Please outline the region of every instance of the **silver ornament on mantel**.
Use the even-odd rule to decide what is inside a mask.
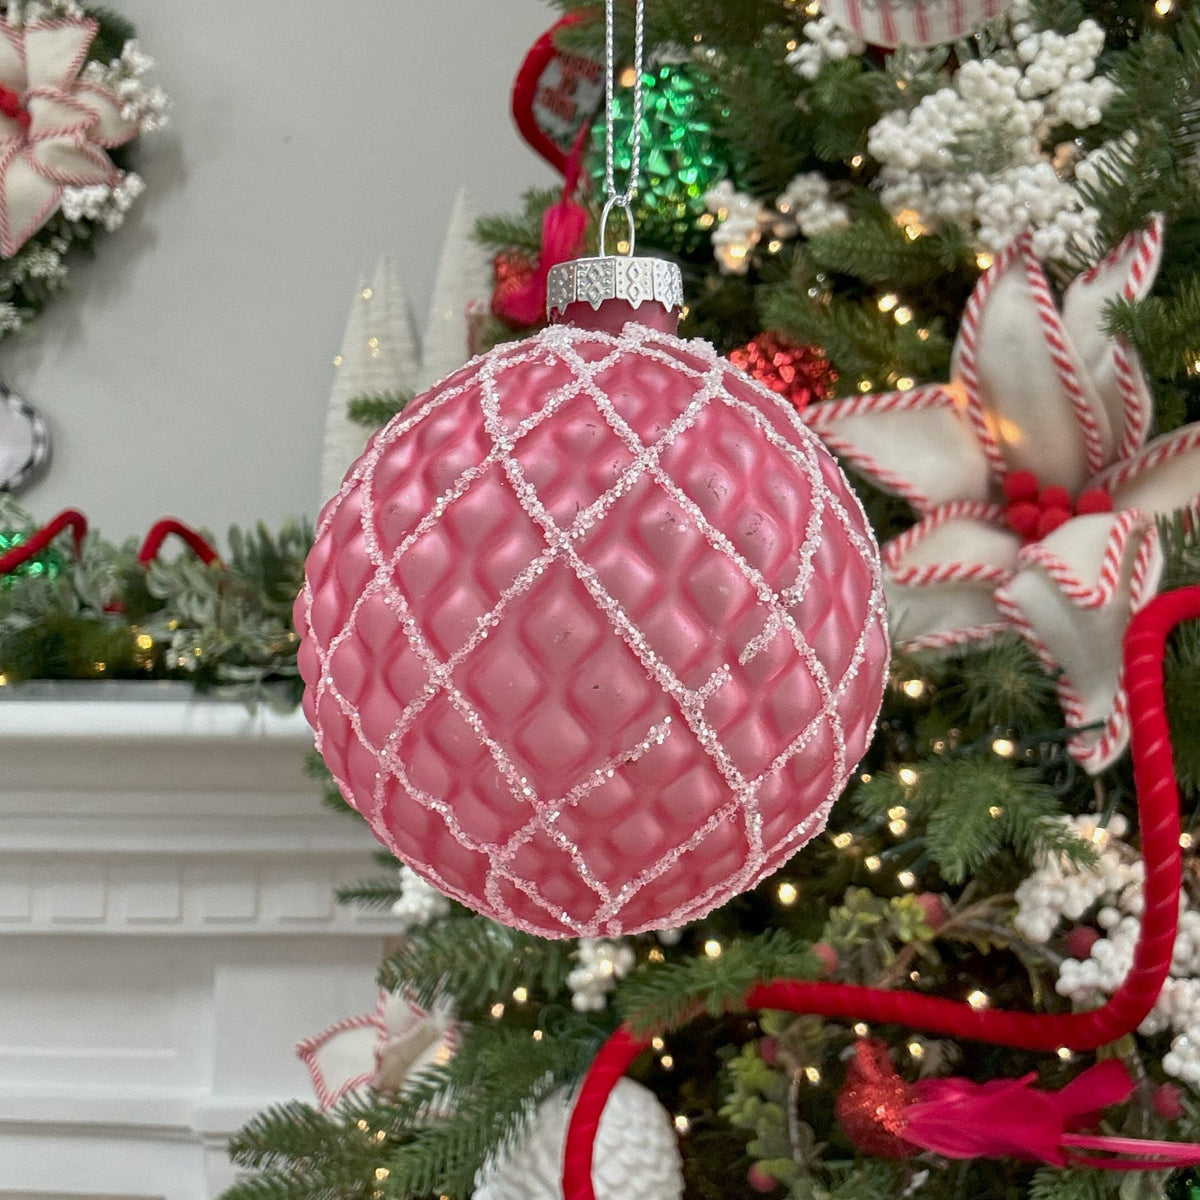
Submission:
[[[649,1090],[629,1079],[620,1079],[604,1109],[596,1138],[593,1162],[593,1183],[597,1200],[680,1200],[684,1189],[682,1162],[670,1116]],[[564,1143],[574,1096],[564,1088],[542,1102],[522,1137],[505,1152],[488,1161],[477,1175],[473,1200],[563,1200],[562,1179]]]

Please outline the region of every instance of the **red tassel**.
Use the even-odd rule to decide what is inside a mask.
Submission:
[[[541,245],[538,261],[528,281],[507,294],[493,297],[493,310],[498,317],[518,329],[544,322],[546,314],[546,295],[548,274],[552,267],[579,256],[583,249],[589,212],[573,198],[580,176],[584,143],[590,130],[585,126],[577,137],[566,165],[564,189],[560,200],[545,211],[543,220]]]

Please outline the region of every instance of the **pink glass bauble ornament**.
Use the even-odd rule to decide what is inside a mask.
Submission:
[[[296,610],[305,711],[340,791],[395,854],[446,894],[501,922],[548,937],[612,935],[683,924],[758,883],[818,832],[867,744],[880,705],[889,652],[876,546],[860,506],[833,458],[784,401],[734,368],[706,343],[673,336],[681,288],[670,264],[610,258],[564,264],[550,278],[551,306],[570,321],[487,353],[436,385],[375,436],[322,514]]]

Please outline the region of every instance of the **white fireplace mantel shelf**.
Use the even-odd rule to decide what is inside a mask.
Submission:
[[[370,855],[376,844],[360,821],[324,810],[317,786],[301,772],[311,735],[301,715],[196,697],[171,685],[83,685],[0,688],[0,1200],[65,1200],[76,1197],[208,1200],[235,1178],[223,1152],[227,1136],[256,1111],[293,1097],[312,1098],[306,1073],[293,1054],[296,1041],[374,1004],[374,976],[385,937],[396,928],[390,917],[336,905],[333,890],[341,884],[379,872]]]

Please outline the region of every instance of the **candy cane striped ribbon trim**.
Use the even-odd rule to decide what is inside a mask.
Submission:
[[[1112,493],[1134,479],[1153,470],[1171,459],[1200,447],[1200,423],[1196,423],[1156,439],[1145,447],[1140,453],[1116,465],[1100,475],[1094,482],[1094,486],[1101,487]],[[1196,478],[1196,495],[1200,496],[1200,473]]]
[[[967,395],[967,416],[995,475],[1001,479],[1007,471],[1008,466],[984,415],[978,364],[978,350],[979,328],[984,307],[999,280],[1017,256],[1029,247],[1029,235],[1022,235],[1004,248],[980,278],[967,301],[956,344],[956,366]]]
[[[927,512],[932,504],[930,497],[909,478],[891,469],[861,449],[853,439],[840,435],[837,431],[838,421],[868,415],[913,412],[937,408],[957,409],[953,396],[945,384],[930,384],[907,390],[864,395],[810,405],[799,416],[825,443],[838,456],[852,463],[885,490],[907,501],[920,512]]]
[[[1127,509],[1117,513],[1107,541],[1099,573],[1095,583],[1086,582],[1043,542],[1032,543],[1022,548],[1019,557],[1020,567],[1031,566],[1041,569],[1056,583],[1063,595],[1078,607],[1086,609],[1099,608],[1111,600],[1120,581],[1121,569],[1129,540],[1136,531],[1153,529],[1151,522],[1136,510]]]
[[[1107,461],[1103,434],[1096,419],[1095,405],[1081,381],[1077,363],[1064,329],[1057,305],[1039,261],[1033,254],[1028,242],[1024,240],[1022,256],[1026,280],[1035,304],[1051,359],[1083,435],[1088,469],[1093,474],[1103,468]]]
[[[902,566],[903,559],[918,545],[946,523],[958,520],[976,520],[1004,529],[1004,507],[984,501],[956,501],[940,506],[912,527],[882,546],[882,561],[890,582],[900,586],[921,587],[945,583],[974,582],[1001,585],[1012,577],[1013,569],[998,565],[978,562],[953,562],[919,566]]]

